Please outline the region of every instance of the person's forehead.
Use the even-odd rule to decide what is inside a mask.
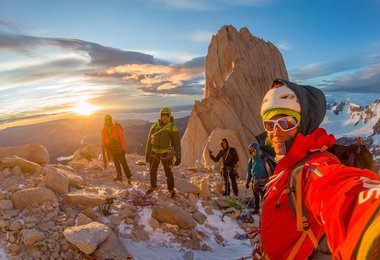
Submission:
[[[169,117],[169,115],[167,114],[161,114],[162,117],[167,116],[165,117]]]
[[[274,120],[288,116],[290,115],[283,114],[279,114],[274,116],[269,120]]]

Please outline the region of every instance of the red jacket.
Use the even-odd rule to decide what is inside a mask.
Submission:
[[[116,124],[113,124],[113,126],[110,134],[109,135],[104,127],[103,126],[102,133],[102,145],[107,148],[111,148],[112,150],[112,147],[110,147],[111,143],[111,139],[116,140],[120,146],[121,150],[125,152],[126,148],[124,136],[122,129]]]
[[[317,241],[326,233],[329,244],[334,256],[342,256],[340,247],[347,238],[347,233],[353,231],[356,216],[362,214],[368,207],[379,208],[380,200],[372,199],[367,200],[367,208],[356,206],[359,192],[368,190],[359,179],[364,176],[374,180],[379,180],[379,176],[372,172],[343,166],[335,156],[326,152],[313,153],[308,159],[302,171],[302,201],[306,210],[310,227]],[[319,128],[306,137],[298,133],[290,150],[284,158],[278,163],[263,202],[261,221],[261,234],[262,244],[265,252],[270,259],[287,259],[304,233],[297,230],[297,224],[295,215],[292,209],[286,191],[289,177],[295,165],[312,151],[324,150],[335,142],[335,136],[327,134],[324,129]],[[294,255],[293,259],[305,259],[313,253],[314,245],[307,236]],[[360,231],[355,230],[355,237],[360,236]],[[346,205],[352,205],[359,210],[354,210]],[[348,190],[353,196],[347,195]]]

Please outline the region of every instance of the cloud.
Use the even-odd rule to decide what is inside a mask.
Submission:
[[[278,41],[277,47],[281,50],[287,51],[290,50],[290,47],[289,43],[288,43],[285,41],[280,41],[279,43]]]
[[[346,71],[363,68],[361,67],[366,64],[367,57],[355,56],[357,57],[349,57],[344,59],[332,61],[323,62],[315,63],[310,64],[302,68],[296,69],[290,72],[291,75],[294,80],[306,80],[323,76],[327,76]]]
[[[211,38],[211,36],[215,33],[203,31],[198,31],[194,33],[193,33],[190,38],[192,41],[199,42],[210,42]]]
[[[78,102],[85,101],[102,106],[106,109],[121,109],[125,111],[132,108],[141,107],[158,106],[170,96],[170,104],[188,104],[193,103],[195,97],[203,94],[205,57],[199,57],[181,64],[171,64],[164,60],[157,60],[151,55],[133,51],[125,51],[82,40],[40,37],[5,32],[0,26],[0,58],[2,62],[0,66],[0,103],[4,106],[0,106],[0,120],[8,121],[13,118],[31,118],[45,114],[63,113],[69,111]]]
[[[179,64],[166,66],[161,65],[143,64],[142,65],[134,64],[118,66],[108,69],[106,74],[132,83],[141,84],[141,90],[150,93],[173,94],[203,94],[204,68],[204,57],[199,57],[183,64]]]
[[[34,55],[42,49],[55,47],[65,51],[81,53],[90,57],[90,65],[107,67],[125,64],[152,64],[156,62],[153,58],[153,56],[141,53],[121,50],[103,46],[99,44],[75,39],[67,39],[53,38],[39,37],[6,33],[0,31],[0,50],[8,50],[26,55]]]
[[[350,75],[341,76],[333,80],[327,81],[327,80],[322,84],[327,92],[332,92],[345,91],[363,93],[380,93],[380,58],[378,61],[371,64],[365,69],[359,71]]]

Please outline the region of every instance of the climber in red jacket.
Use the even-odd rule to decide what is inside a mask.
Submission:
[[[109,154],[111,158],[114,163],[116,170],[116,176],[112,179],[115,181],[122,181],[122,167],[124,172],[127,179],[127,184],[131,184],[131,173],[126,160],[125,155],[126,151],[126,147],[123,130],[121,125],[117,122],[113,122],[112,116],[108,114],[104,118],[104,126],[101,133],[102,137],[102,147],[103,151],[104,167],[107,168],[108,163],[106,158],[107,158]]]
[[[270,259],[305,259],[309,258],[318,259],[324,255],[329,255],[337,259],[380,259],[380,178],[375,172],[345,166],[333,155],[325,150],[335,142],[335,137],[319,127],[325,115],[326,109],[326,100],[322,91],[314,87],[298,85],[285,80],[275,80],[272,86],[263,99],[261,110],[263,124],[276,155],[277,165],[269,183],[262,207],[262,212],[260,229],[262,246],[257,252]]]

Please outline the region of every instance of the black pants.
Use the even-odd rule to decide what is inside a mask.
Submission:
[[[152,158],[150,166],[150,177],[151,187],[156,187],[157,185],[157,172],[160,161],[161,161],[164,168],[166,179],[167,177],[167,186],[168,190],[173,190],[174,188],[174,179],[173,174],[171,170],[170,164],[168,159],[166,159],[167,154],[154,154]]]
[[[253,187],[253,193],[255,200],[255,209],[257,212],[260,208],[261,203],[263,199],[265,192],[264,187],[265,189],[265,186],[255,185],[257,186]]]
[[[126,160],[125,155],[124,153],[118,152],[111,152],[111,157],[114,163],[116,169],[117,177],[120,177],[118,178],[122,179],[122,174],[121,167],[122,167],[124,172],[127,179],[130,179],[131,177],[131,173]]]
[[[235,174],[232,167],[223,167],[221,171],[222,171],[222,173],[225,185],[225,192],[228,196],[230,193],[230,183],[232,184],[232,188],[235,195],[237,196],[238,194],[238,188],[236,180]]]

